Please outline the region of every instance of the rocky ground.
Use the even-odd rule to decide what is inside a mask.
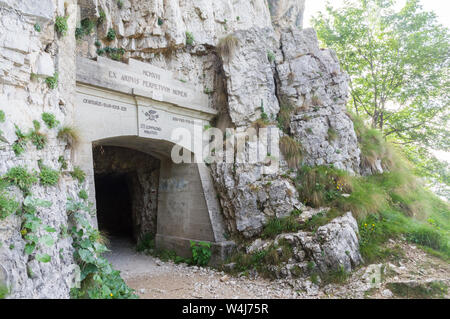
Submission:
[[[420,288],[434,287],[434,293],[426,297],[450,298],[449,294],[444,287],[450,285],[450,265],[446,262],[425,253],[419,248],[401,241],[388,243],[392,246],[396,246],[402,253],[391,260],[384,263],[370,265],[358,268],[344,284],[331,284],[320,287],[314,284],[308,279],[284,279],[271,281],[257,276],[253,278],[241,277],[234,277],[214,269],[194,267],[183,264],[175,264],[171,262],[163,262],[157,258],[136,252],[131,242],[123,240],[113,240],[110,246],[111,250],[107,257],[120,272],[128,285],[136,290],[140,297],[146,299],[186,298],[191,299],[214,298],[237,299],[247,298],[251,299],[280,298],[399,298],[415,297],[413,292]],[[438,285],[428,284],[437,281]]]

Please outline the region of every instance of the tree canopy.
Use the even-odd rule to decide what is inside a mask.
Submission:
[[[381,130],[386,138],[394,143],[403,145],[406,154],[416,165],[418,172],[448,185],[450,181],[449,176],[448,163],[439,162],[432,154],[431,150],[449,150],[450,136],[447,125],[449,118],[449,30],[438,23],[436,14],[422,10],[419,0],[407,0],[403,8],[396,11],[394,0],[355,0],[345,2],[344,6],[336,9],[328,4],[325,12],[312,19],[319,38],[324,45],[335,50],[341,62],[342,68],[349,74],[351,97],[348,105],[354,112],[368,120],[373,127]]]

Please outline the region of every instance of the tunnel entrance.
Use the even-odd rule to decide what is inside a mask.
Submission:
[[[132,200],[128,184],[129,174],[105,173],[103,174],[95,174],[97,214],[99,230],[113,237],[122,237],[133,238]]]
[[[135,244],[146,234],[156,235],[159,176],[160,161],[148,154],[122,147],[96,145],[93,149],[94,167],[94,175],[96,198],[98,229],[111,239],[131,239]]]

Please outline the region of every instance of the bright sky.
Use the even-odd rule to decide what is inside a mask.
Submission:
[[[425,11],[434,11],[438,16],[440,23],[450,28],[450,0],[421,0],[421,3]],[[316,16],[317,12],[324,11],[326,4],[328,0],[306,0],[306,6],[304,24],[304,28],[311,27],[310,20],[312,16]],[[343,5],[344,1],[342,0],[333,0],[329,2],[332,3],[333,7],[338,7]],[[398,0],[396,5],[400,8],[405,2],[405,0]]]
[[[421,0],[421,4],[425,11],[434,11],[437,15],[440,23],[450,28],[450,0]],[[344,4],[344,0],[306,0],[306,4],[304,24],[305,28],[311,27],[310,21],[312,16],[317,16],[317,12],[324,11],[327,3],[328,2],[332,3],[333,7],[339,7]],[[450,162],[450,152],[440,151],[434,151],[435,156],[442,160]],[[400,9],[404,4],[407,0],[397,0],[397,7]]]

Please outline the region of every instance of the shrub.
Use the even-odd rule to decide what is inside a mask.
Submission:
[[[58,72],[55,72],[53,76],[54,77],[47,77],[45,81],[47,85],[50,89],[56,89],[58,85],[58,79],[59,75]]]
[[[193,45],[194,41],[194,37],[192,33],[188,31],[187,30],[185,34],[186,36],[186,45]]]
[[[58,124],[59,126],[59,121],[57,121],[55,115],[51,113],[42,113],[42,119],[46,125],[49,129],[55,128]]]
[[[232,34],[230,34],[220,39],[217,45],[217,48],[220,54],[227,57],[231,57],[234,53],[236,49],[238,44],[238,40],[237,37]]]
[[[46,186],[53,186],[57,184],[59,180],[60,175],[59,171],[51,169],[51,168],[42,165],[39,170],[41,170],[39,176],[41,185]]]
[[[55,22],[55,29],[59,35],[64,36],[67,34],[68,29],[68,25],[67,20],[68,20],[68,16],[57,16]]]
[[[70,173],[73,178],[77,180],[78,180],[79,183],[83,183],[85,180],[86,176],[85,172],[79,167],[77,165],[71,173]]]
[[[71,147],[76,147],[79,141],[79,135],[78,130],[73,127],[69,126],[64,126],[59,129],[57,136],[57,138],[64,141]]]
[[[200,242],[190,241],[192,256],[193,263],[200,266],[205,266],[209,263],[211,256],[211,243],[207,242]]]
[[[303,159],[303,152],[302,147],[300,143],[289,136],[285,135],[280,140],[280,149],[286,159],[287,163],[290,168],[297,168],[301,166],[301,163]]]

